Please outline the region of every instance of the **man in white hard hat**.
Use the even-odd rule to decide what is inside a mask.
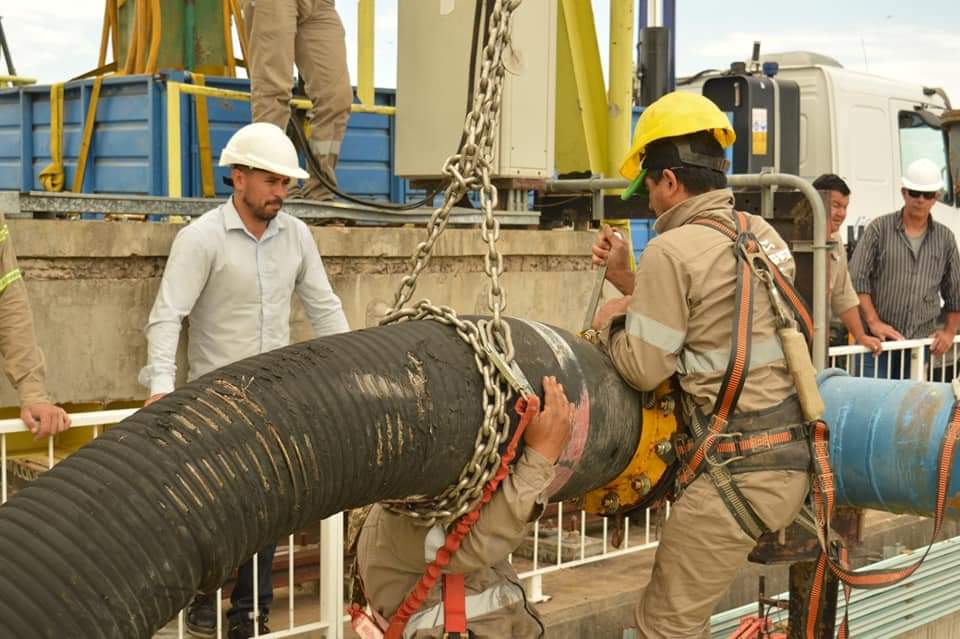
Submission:
[[[877,218],[868,225],[856,248],[850,264],[851,279],[858,294],[864,319],[871,334],[882,340],[900,340],[933,337],[929,353],[935,356],[943,355],[951,348],[960,323],[960,256],[953,231],[932,219],[931,211],[943,186],[941,169],[931,160],[919,159],[909,165],[902,178],[904,205],[900,210]],[[866,355],[864,375],[897,378],[910,378],[910,359],[897,351],[875,358]],[[946,316],[941,325],[941,313]]]
[[[153,308],[145,330],[148,343],[148,360],[138,379],[151,390],[146,406],[174,389],[177,347],[183,319],[189,316],[186,380],[190,381],[238,360],[288,345],[291,296],[296,293],[317,336],[349,331],[340,300],[332,290],[315,241],[305,223],[281,210],[291,180],[308,176],[299,166],[295,148],[282,130],[271,123],[253,123],[236,131],[221,154],[220,166],[230,166],[233,197],[182,229],[173,242]],[[272,599],[271,570],[275,546],[271,545],[258,553],[258,620],[254,616],[252,560],[241,566],[231,599],[229,639],[252,637],[254,624],[265,634],[268,608]],[[187,613],[187,627],[194,636],[215,636],[217,624],[216,603],[212,597],[197,596]]]

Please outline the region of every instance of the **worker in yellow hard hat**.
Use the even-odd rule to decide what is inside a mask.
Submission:
[[[727,187],[725,150],[736,140],[727,116],[705,97],[691,93],[670,93],[651,105],[639,119],[632,147],[620,170],[632,182],[626,196],[644,188],[655,216],[657,236],[647,245],[634,272],[628,270],[628,246],[607,228],[600,231],[593,248],[595,263],[608,265],[607,277],[625,296],[600,308],[593,324],[601,333],[601,341],[624,380],[641,391],[651,391],[674,375],[682,396],[678,412],[679,436],[675,443],[677,484],[671,497],[675,502],[659,543],[651,580],[635,611],[639,635],[646,638],[685,638],[701,636],[718,601],[743,566],[759,535],[787,527],[799,513],[808,490],[809,457],[805,422],[777,332],[776,314],[762,285],[745,282],[751,275],[742,251],[762,251],[789,281],[794,277],[795,263],[784,239],[761,217],[735,213],[733,192]]]
[[[726,149],[734,143],[736,136],[727,116],[718,109],[714,103],[700,95],[686,92],[673,92],[658,100],[642,113],[636,127],[632,146],[619,171],[623,177],[632,181],[621,197],[626,201],[638,191],[643,192],[647,168],[643,163],[647,145],[661,139],[678,137],[699,132],[710,132],[722,149]],[[710,167],[725,173],[727,167],[722,158],[700,158]],[[688,154],[687,159],[696,163],[694,156]]]

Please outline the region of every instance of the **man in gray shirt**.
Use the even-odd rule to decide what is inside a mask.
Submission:
[[[221,154],[220,166],[228,165],[234,193],[230,199],[184,228],[174,239],[156,300],[147,323],[148,361],[138,380],[150,389],[148,405],[174,389],[176,367],[175,360],[182,320],[189,315],[188,381],[236,361],[290,344],[290,305],[293,292],[298,295],[317,337],[349,331],[340,300],[332,291],[315,242],[306,224],[280,210],[291,180],[309,177],[299,166],[296,151],[284,132],[273,124],[257,123],[245,126],[235,133]],[[253,561],[241,565],[231,599],[229,639],[242,639],[252,635],[255,622],[261,634],[267,632],[266,617],[272,597],[271,571],[275,545],[258,552],[258,605],[261,619],[253,619]],[[210,597],[199,595],[186,614],[188,630],[196,636],[215,636],[217,621],[215,601]]]
[[[850,263],[851,279],[860,299],[861,308],[869,333],[882,340],[933,338],[929,351],[936,358],[951,349],[960,323],[960,258],[955,237],[950,229],[932,219],[931,212],[943,183],[939,168],[931,160],[921,159],[911,164],[902,178],[904,205],[900,210],[877,218],[868,225]],[[864,375],[893,378],[910,377],[910,356],[900,357],[899,351],[877,357],[875,372],[872,357],[866,356]],[[941,310],[945,315],[945,323],[940,326]]]

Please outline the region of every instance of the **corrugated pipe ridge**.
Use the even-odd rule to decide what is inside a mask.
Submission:
[[[247,359],[200,378],[125,420],[33,482],[0,509],[0,637],[148,638],[185,606],[197,590],[213,591],[241,563],[267,543],[339,511],[388,498],[436,494],[455,479],[471,455],[482,414],[480,376],[475,370],[472,350],[447,326],[425,320],[318,339]],[[629,461],[639,436],[639,396],[622,382],[605,356],[578,338],[535,323],[512,320],[518,360],[538,392],[543,374],[556,374],[584,416],[559,468],[558,498],[579,494],[614,478]]]

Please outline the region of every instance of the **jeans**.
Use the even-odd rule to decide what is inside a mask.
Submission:
[[[862,356],[862,372],[855,372],[858,376],[870,378],[887,379],[911,379],[911,351],[907,351],[886,351],[877,356],[867,353]],[[929,357],[929,349],[925,349],[925,359]]]
[[[854,375],[865,377],[883,379],[911,379],[912,365],[911,350],[905,351],[886,351],[876,358],[871,354],[863,354],[862,359],[862,372],[860,371],[859,360],[855,358]],[[954,377],[954,367],[952,351],[948,351],[945,358],[931,356],[929,347],[924,347],[924,360],[926,367],[923,377],[924,381],[943,382],[949,383]],[[927,371],[932,370],[931,377],[927,377]]]
[[[253,619],[253,557],[238,568],[238,576],[231,595],[231,608],[228,613],[228,619],[232,622],[242,619]],[[258,603],[260,618],[265,618],[273,599],[272,578],[272,564],[276,548],[276,544],[261,548],[257,556],[258,580]]]

